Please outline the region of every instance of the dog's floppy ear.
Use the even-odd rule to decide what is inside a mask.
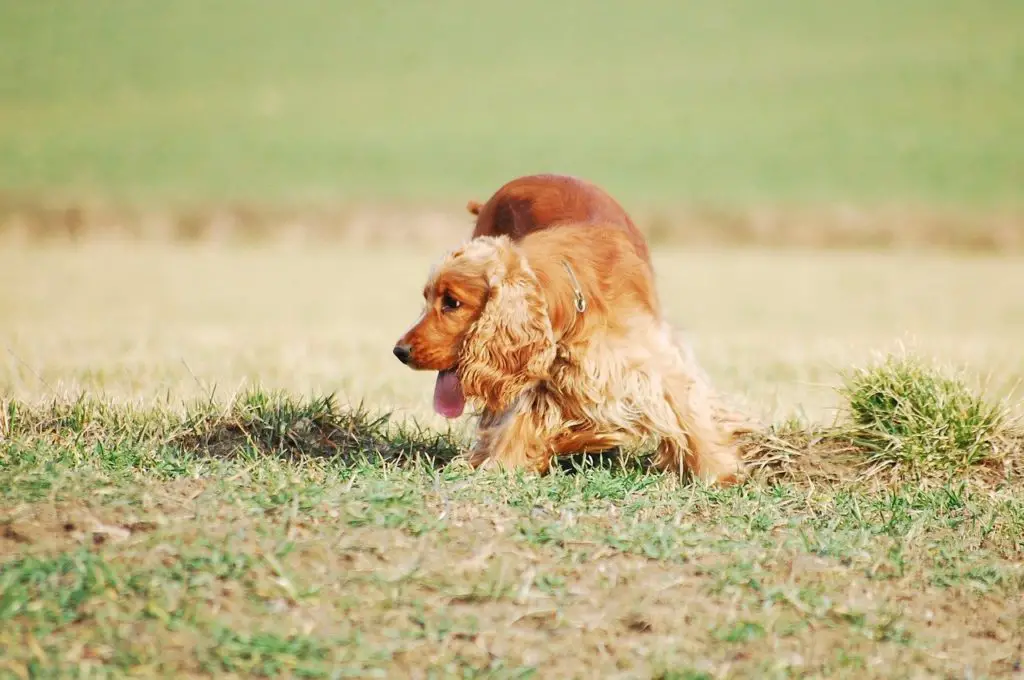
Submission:
[[[478,216],[484,205],[474,200],[471,200],[467,202],[466,208],[469,213],[473,215]]]
[[[498,237],[496,254],[488,264],[488,298],[482,313],[469,330],[464,340],[459,360],[459,377],[466,395],[479,398],[491,411],[504,411],[528,385],[547,376],[555,355],[554,335],[544,300],[535,275],[523,256],[513,247],[507,237]]]

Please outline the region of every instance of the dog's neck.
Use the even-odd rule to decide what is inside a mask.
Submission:
[[[638,257],[632,244],[617,227],[606,228],[599,225],[569,225],[531,234],[524,238],[519,246],[536,277],[543,295],[556,341],[562,344],[585,338],[599,328],[615,332],[618,324],[628,323],[630,307],[660,317],[652,274],[645,261]]]

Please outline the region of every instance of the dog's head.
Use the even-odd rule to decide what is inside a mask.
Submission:
[[[438,371],[433,408],[442,415],[453,419],[462,414],[467,397],[493,411],[505,410],[525,387],[545,377],[554,359],[554,342],[551,324],[537,279],[523,255],[506,237],[480,237],[449,253],[431,273],[424,289],[425,308],[420,318],[397,342],[394,349],[395,356],[413,369]]]

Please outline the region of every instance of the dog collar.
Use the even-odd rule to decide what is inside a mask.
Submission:
[[[586,308],[586,300],[583,295],[582,290],[576,277],[572,269],[567,261],[563,260],[562,264],[565,268],[573,284],[574,300],[576,311],[581,314],[585,312]]]

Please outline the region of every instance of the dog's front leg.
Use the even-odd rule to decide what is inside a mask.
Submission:
[[[476,439],[472,447],[468,452],[467,456],[470,466],[475,469],[479,468],[491,457],[494,440],[500,431],[503,423],[511,414],[507,411],[496,412],[489,409],[484,409],[481,414],[477,426]]]
[[[486,414],[481,419],[477,440],[469,455],[469,464],[475,468],[521,469],[542,474],[548,472],[553,454],[553,433],[548,431],[540,414],[528,407],[514,408],[500,415]]]

